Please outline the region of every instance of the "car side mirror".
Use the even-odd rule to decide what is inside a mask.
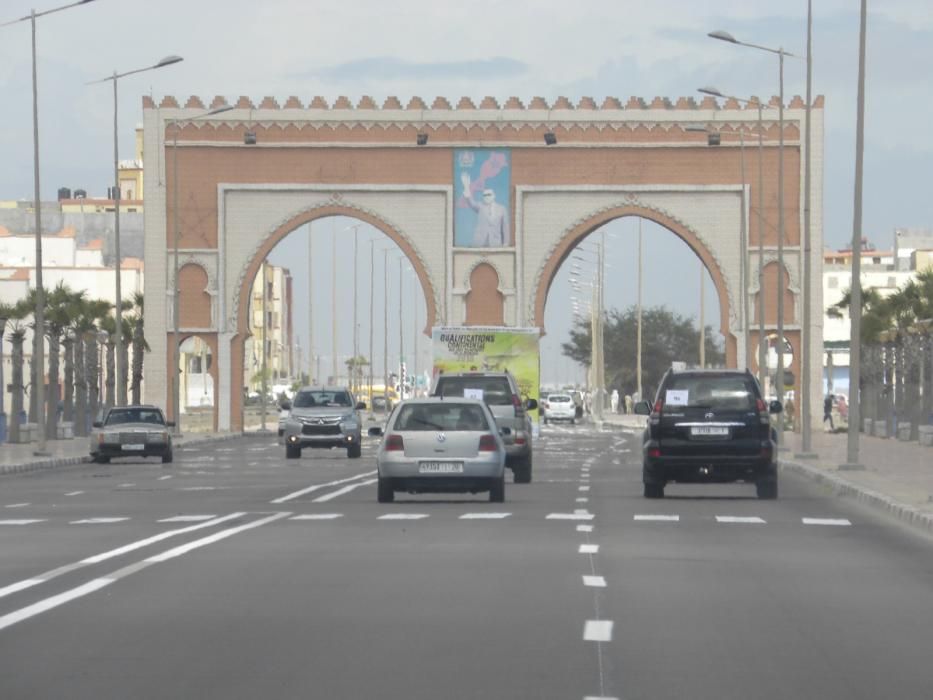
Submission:
[[[356,410],[366,410],[367,406],[366,402],[361,401],[357,403],[355,407]]]
[[[783,412],[783,407],[780,401],[774,400],[769,403],[769,414],[779,414]]]
[[[92,427],[97,428],[102,428],[103,426],[103,422],[99,421],[95,421],[92,423]]]
[[[368,430],[368,435],[372,437],[379,437],[383,435],[383,427],[370,427]]]
[[[531,411],[529,410],[534,410],[538,408],[538,402],[534,399],[528,399],[525,403],[525,409]]]
[[[175,427],[176,424],[175,421],[168,421],[164,424],[168,427]]]
[[[638,415],[650,415],[651,411],[651,407],[647,401],[642,401],[635,404],[634,409],[634,413]]]
[[[285,401],[281,402],[280,407],[283,410],[291,410],[292,406],[291,402],[289,401]]]
[[[511,434],[511,429],[508,427],[503,427],[499,428],[499,434],[503,436],[506,436]]]

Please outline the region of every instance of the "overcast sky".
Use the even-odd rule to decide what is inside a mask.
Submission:
[[[83,187],[93,194],[104,194],[112,166],[112,99],[110,85],[85,85],[88,81],[151,64],[172,53],[185,57],[183,63],[120,81],[121,156],[132,157],[134,124],[141,120],[141,95],[253,97],[298,95],[306,104],[312,96],[373,96],[379,104],[388,95],[450,98],[517,95],[526,102],[533,96],[604,97],[696,96],[696,88],[707,84],[735,94],[769,96],[777,92],[777,68],[774,56],[706,38],[707,31],[723,28],[741,39],[802,54],[805,49],[806,3],[752,0],[736,3],[689,0],[556,2],[552,0],[475,0],[469,3],[359,0],[316,4],[301,0],[198,0],[97,0],[38,21],[42,196],[51,200],[59,186]],[[879,247],[890,247],[895,226],[933,226],[933,131],[927,126],[933,110],[933,4],[928,0],[873,0],[869,17],[865,162],[864,231]],[[859,1],[855,0],[814,0],[814,94],[826,95],[824,239],[831,248],[845,245],[851,237]],[[32,198],[31,102],[29,25],[0,27],[0,199]],[[657,229],[648,277],[666,273],[672,259],[690,255],[674,237]],[[57,5],[56,0],[4,0],[0,5],[0,22]],[[685,314],[697,314],[697,294],[689,283],[662,300]],[[787,59],[786,95],[804,94],[805,64]],[[623,259],[631,258],[630,238],[620,232],[616,246]],[[610,305],[624,306],[628,300],[621,291],[606,295]]]

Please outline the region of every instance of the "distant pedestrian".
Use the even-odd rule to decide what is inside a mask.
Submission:
[[[631,394],[626,394],[624,398],[625,414],[633,414],[634,404],[633,398]]]
[[[824,400],[824,415],[823,419],[824,427],[828,419],[830,428],[829,432],[834,432],[834,427],[832,414],[833,406],[833,394],[828,394]]]
[[[611,411],[614,415],[619,412],[619,393],[617,389],[613,389],[610,397]]]

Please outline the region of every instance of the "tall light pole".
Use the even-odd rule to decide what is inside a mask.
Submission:
[[[405,373],[403,372],[404,356],[404,339],[403,319],[402,315],[403,309],[403,268],[404,256],[400,256],[398,260],[399,264],[399,341],[399,395],[400,399],[404,399],[404,383]]]
[[[119,178],[118,115],[118,80],[124,77],[165,67],[183,61],[181,56],[169,55],[153,65],[120,73],[114,71],[113,75],[88,83],[95,84],[111,81],[113,86],[114,110],[113,118],[114,130],[113,136],[114,148],[114,188],[113,192],[115,213],[114,226],[115,286],[115,343],[118,355],[115,371],[115,381],[117,389],[117,405],[126,405],[127,401],[125,377],[127,367],[123,367],[121,269],[120,234],[120,205],[121,195]]]
[[[44,319],[45,309],[45,298],[42,271],[42,242],[38,108],[38,91],[36,45],[36,18],[48,15],[88,3],[94,0],[81,0],[69,4],[41,12],[31,11],[30,15],[2,23],[0,27],[8,26],[29,20],[31,27],[31,48],[32,70],[34,183],[35,248],[36,292],[35,326],[34,330],[36,354],[33,363],[33,389],[36,398],[37,414],[37,448],[34,453],[37,456],[46,456],[47,423],[52,426],[52,421],[47,421],[47,415],[53,419],[58,406],[45,406],[45,366],[44,347],[45,325]],[[5,391],[5,387],[0,387],[0,391]]]
[[[308,383],[312,385],[315,383],[314,346],[314,300],[313,285],[314,281],[313,266],[313,235],[312,224],[308,223],[308,230],[308,333],[309,337],[308,342]]]
[[[860,469],[859,458],[859,431],[861,427],[860,392],[861,366],[861,283],[860,279],[863,175],[865,71],[867,9],[867,0],[861,0],[860,11],[859,58],[858,81],[855,170],[850,307],[850,344],[849,415],[847,441],[847,462],[841,467],[849,469]]]
[[[370,239],[370,274],[369,279],[370,285],[369,344],[369,409],[370,419],[373,418],[373,381],[374,349],[373,345],[374,337],[374,331],[373,327],[374,323],[374,258],[376,238]]]
[[[383,275],[383,299],[384,321],[383,331],[384,338],[383,359],[384,381],[384,397],[386,404],[386,410],[388,410],[388,383],[389,379],[388,362],[388,253],[388,249],[383,249],[384,264]]]
[[[261,431],[265,432],[267,428],[266,423],[266,404],[267,382],[267,330],[268,316],[267,307],[268,303],[266,265],[266,259],[261,264],[260,271],[262,286],[262,295],[261,299],[262,309],[261,343],[261,364],[260,368],[261,384]]]
[[[357,359],[359,355],[358,310],[357,290],[358,282],[358,231],[361,225],[358,223],[346,227],[343,231],[348,231],[352,229],[354,233],[353,258],[353,361],[350,367],[350,371],[349,384],[352,391],[356,391],[355,383],[357,378]]]
[[[738,40],[726,31],[715,31],[707,34],[712,38],[778,55],[779,61],[779,152],[778,175],[778,269],[776,289],[777,297],[777,357],[776,378],[778,385],[778,398],[783,401],[785,390],[784,363],[784,278],[785,270],[783,253],[785,233],[784,190],[784,62],[785,56],[797,57],[780,47],[776,49]],[[783,421],[778,421],[778,444],[782,443]]]
[[[757,106],[758,152],[758,263],[758,375],[759,384],[764,391],[766,371],[765,321],[764,266],[764,225],[763,168],[763,120],[762,115],[763,105],[758,99],[750,100],[724,94],[718,89],[711,87],[699,88],[699,92],[716,97],[734,100],[744,104]]]
[[[183,120],[177,118],[169,121],[167,126],[173,129],[172,153],[173,163],[173,254],[174,262],[173,323],[173,367],[171,380],[172,384],[172,411],[175,424],[172,432],[176,435],[180,435],[181,431],[179,382],[180,382],[180,317],[179,299],[180,295],[179,274],[180,270],[179,259],[179,242],[180,236],[179,213],[178,154],[178,134],[181,122],[198,120],[228,111],[234,108],[229,105],[222,105],[205,113]]]
[[[643,394],[642,375],[642,339],[643,335],[642,326],[642,283],[643,269],[642,240],[642,220],[639,216],[638,224],[637,265],[637,307],[636,311],[637,315],[636,322],[636,383],[637,387],[638,401],[644,400]]]
[[[332,302],[331,306],[332,324],[332,381],[335,386],[338,382],[339,370],[338,363],[337,346],[337,312],[336,308],[337,290],[337,232],[335,227],[332,227],[332,263],[331,267],[332,285]]]

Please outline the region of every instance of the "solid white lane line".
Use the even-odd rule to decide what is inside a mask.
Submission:
[[[108,524],[126,521],[131,518],[125,517],[98,517],[96,518],[91,518],[73,521],[69,524]]]
[[[583,492],[587,492],[590,490],[590,486],[586,485],[582,485],[578,487],[578,491]]]
[[[591,544],[580,544],[578,552],[582,554],[594,554],[598,553],[599,549],[599,545]]]
[[[607,585],[604,576],[591,576],[583,575],[583,582],[584,586],[591,587],[596,587],[603,588]]]
[[[594,519],[594,515],[589,513],[551,513],[546,516],[546,520],[558,520],[581,521],[590,521]]]
[[[58,595],[40,601],[34,604],[0,617],[0,630],[68,602],[93,592],[113,583],[112,579],[101,578],[94,580]]]
[[[679,515],[644,514],[637,514],[633,516],[635,521],[649,521],[672,522],[679,522]]]
[[[4,506],[7,508],[18,508],[27,507],[31,505],[30,503],[16,503],[18,504],[12,504]]]
[[[290,520],[309,520],[313,521],[326,520],[334,520],[343,517],[343,514],[333,513],[322,513],[320,514],[305,514],[292,517]]]
[[[584,641],[611,642],[612,640],[613,627],[614,622],[605,620],[587,620],[585,624],[583,635]]]
[[[64,494],[67,497],[69,497],[83,494],[85,492],[83,491],[75,491]]]
[[[358,483],[351,484],[331,493],[312,500],[313,503],[321,503],[329,501],[337,497],[345,494],[359,487],[370,485],[376,483],[379,479],[369,479]]]
[[[417,520],[429,518],[429,514],[405,513],[390,513],[378,517],[377,520]]]
[[[192,550],[221,540],[247,530],[257,528],[274,521],[291,516],[291,512],[280,512],[261,519],[221,531],[200,539],[177,547],[144,560],[146,562],[158,563],[180,556]]]
[[[722,523],[734,523],[757,524],[764,524],[767,522],[759,517],[722,516],[716,516],[716,521]]]
[[[37,523],[45,521],[42,519],[13,519],[11,520],[0,520],[0,525],[25,525]]]
[[[593,529],[594,529],[592,525],[577,525],[576,527],[576,531],[579,532],[584,532],[588,533],[593,531]]]
[[[504,512],[500,513],[494,512],[480,512],[478,513],[469,513],[459,516],[459,519],[465,520],[504,519],[510,517],[511,513]]]
[[[852,523],[847,519],[834,519],[808,518],[804,517],[802,520],[803,524],[810,525],[844,526],[851,526]]]
[[[158,522],[163,523],[188,522],[202,522],[216,517],[216,515],[181,515],[158,520]]]
[[[319,490],[361,479],[376,474],[376,471],[370,471],[347,478],[322,484],[314,485],[271,501],[272,504],[280,504]]]

